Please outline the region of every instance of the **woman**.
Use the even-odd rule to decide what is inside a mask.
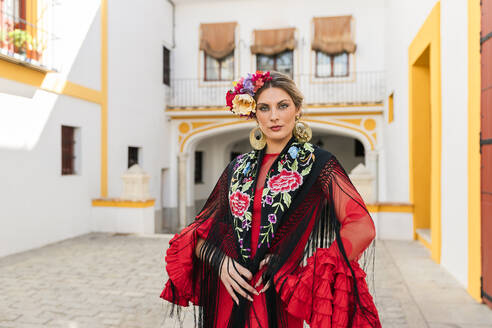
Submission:
[[[243,117],[254,118],[258,125],[250,132],[250,141],[254,150],[238,156],[226,166],[203,208],[192,223],[172,238],[165,260],[169,278],[161,294],[162,298],[180,306],[199,305],[199,314],[195,324],[201,327],[278,327],[301,328],[304,320],[312,327],[381,327],[377,311],[365,280],[365,273],[357,261],[375,238],[374,224],[364,202],[335,156],[309,142],[311,131],[305,122],[299,121],[303,97],[291,79],[282,73],[260,71],[239,80],[226,96],[227,105],[231,111]]]

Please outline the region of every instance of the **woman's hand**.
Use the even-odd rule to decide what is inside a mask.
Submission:
[[[239,293],[241,295],[251,301],[253,301],[252,297],[243,289],[245,289],[249,292],[259,295],[255,288],[254,288],[242,277],[244,276],[250,281],[253,277],[252,273],[238,263],[232,258],[226,255],[220,269],[220,277],[222,281],[228,292],[236,303],[239,305],[239,300],[235,292]]]
[[[263,266],[268,264],[272,256],[272,254],[267,254],[264,259],[260,262],[259,267],[259,272],[261,270]],[[259,293],[262,293],[267,290],[270,286],[270,279],[265,286],[261,289]],[[259,286],[263,281],[263,275],[262,275],[255,285],[255,288]]]

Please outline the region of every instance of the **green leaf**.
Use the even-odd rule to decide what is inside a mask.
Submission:
[[[285,204],[287,207],[290,206],[291,202],[291,196],[290,194],[286,192],[286,193],[283,194],[283,197]]]
[[[244,213],[246,214],[244,215],[246,220],[250,221],[252,220],[252,216],[251,212],[248,211]]]
[[[280,159],[278,162],[278,171],[280,172],[282,168],[282,165]]]
[[[307,167],[301,172],[301,175],[304,176],[308,174],[311,170],[311,165]]]
[[[292,164],[291,169],[291,170],[296,171],[298,170],[298,162],[296,158]]]
[[[304,142],[304,148],[307,150],[312,151],[310,152],[314,151],[314,149],[310,143],[306,142],[305,144]]]
[[[242,192],[244,192],[249,189],[249,188],[252,184],[254,180],[251,180],[247,182],[242,186]]]
[[[266,187],[263,189],[262,196],[262,197],[267,195],[269,191],[269,189],[270,188]]]

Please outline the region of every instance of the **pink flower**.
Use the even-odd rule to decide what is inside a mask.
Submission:
[[[289,171],[284,168],[280,173],[272,177],[268,182],[268,186],[273,192],[277,193],[281,192],[285,192],[297,189],[302,183],[303,179],[301,175],[296,171]]]
[[[242,193],[238,190],[231,195],[229,200],[232,214],[238,217],[242,217],[247,209],[248,209],[250,201],[250,199],[249,195]]]

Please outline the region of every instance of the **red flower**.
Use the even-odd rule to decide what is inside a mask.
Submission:
[[[249,195],[242,193],[238,190],[231,195],[229,200],[232,213],[236,216],[238,217],[242,217],[247,209],[248,209],[250,201],[250,199]]]
[[[268,182],[268,186],[272,191],[276,193],[289,191],[297,189],[302,183],[303,179],[301,175],[296,171],[289,171],[284,168],[279,174],[272,177]]]
[[[233,105],[232,101],[236,95],[236,93],[235,93],[230,90],[226,93],[226,103],[229,108],[232,109]]]

